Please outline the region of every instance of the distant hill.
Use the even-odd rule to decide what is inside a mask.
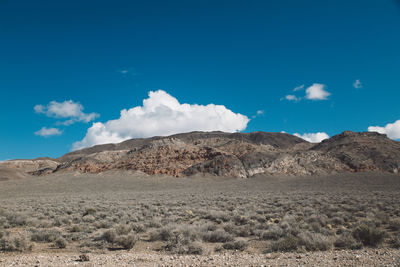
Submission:
[[[99,145],[69,153],[57,159],[42,158],[31,160],[19,160],[0,163],[0,167],[15,168],[34,175],[44,175],[60,172],[67,172],[98,173],[110,170],[136,170],[151,175],[164,174],[179,177],[201,174],[247,178],[257,174],[276,175],[312,175],[345,172],[378,171],[397,174],[400,167],[400,143],[389,139],[385,136],[377,133],[365,132],[357,133],[347,131],[314,145],[295,136],[285,133],[254,132],[250,133],[198,132],[185,133],[164,137],[159,137],[132,139],[116,144]]]

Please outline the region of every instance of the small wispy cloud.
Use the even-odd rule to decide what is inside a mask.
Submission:
[[[301,90],[303,90],[305,86],[303,83],[302,85],[298,86],[293,89],[294,92]]]
[[[297,102],[301,100],[302,99],[294,95],[286,95],[285,97],[280,100],[285,100],[290,101]]]
[[[138,76],[140,75],[136,70],[135,68],[131,67],[127,68],[125,68],[123,69],[117,70],[117,72],[123,74],[125,76],[129,75],[130,76]]]
[[[62,131],[57,128],[52,128],[42,127],[42,128],[34,133],[36,135],[44,137],[48,137],[57,135],[61,135],[62,133]]]
[[[353,83],[353,87],[357,89],[359,89],[363,87],[363,86],[360,80],[358,79]]]
[[[264,114],[264,110],[257,110],[256,115],[253,115],[252,117],[253,119],[259,116],[263,116]]]
[[[34,111],[39,114],[44,114],[48,117],[60,119],[69,119],[58,123],[59,124],[67,126],[79,121],[88,123],[88,122],[92,121],[100,115],[96,113],[83,113],[84,107],[79,103],[70,100],[62,102],[52,101],[48,104],[46,106],[42,105],[38,105],[34,106]]]

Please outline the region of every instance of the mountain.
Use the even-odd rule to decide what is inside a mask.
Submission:
[[[205,174],[243,178],[251,177],[257,174],[276,175],[313,175],[344,172],[377,171],[397,174],[400,166],[400,143],[389,139],[384,135],[376,133],[366,132],[357,133],[347,131],[316,144],[310,143],[290,134],[258,132],[245,133],[203,132],[183,133],[165,137],[159,137],[132,139],[116,144],[99,145],[69,153],[57,159],[43,158],[31,160],[17,160],[0,163],[0,167],[22,170],[33,175],[45,175],[53,173],[66,172],[98,173],[110,170],[131,170],[140,171],[150,175],[164,174],[179,177],[189,176],[197,174]]]

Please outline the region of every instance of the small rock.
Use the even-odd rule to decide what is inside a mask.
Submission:
[[[85,254],[83,254],[79,256],[79,258],[81,262],[85,262],[90,261],[89,255]]]

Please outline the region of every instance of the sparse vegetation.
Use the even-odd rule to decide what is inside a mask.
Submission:
[[[365,224],[361,224],[353,230],[353,235],[357,240],[361,241],[363,245],[375,247],[382,243],[383,240],[385,236],[385,232],[381,229],[377,228],[377,227]]]
[[[14,235],[16,234],[11,234],[8,232],[1,234],[0,239],[0,251],[7,252],[24,252],[32,250],[33,245],[29,242],[25,235],[20,234]]]
[[[57,249],[58,248],[62,249],[67,247],[68,243],[64,238],[60,237],[58,238],[54,241],[54,244]]]
[[[228,180],[224,181],[166,178],[134,178],[93,176],[93,181],[90,177],[74,178],[58,190],[74,192],[61,194],[47,193],[41,182],[46,185],[56,178],[38,177],[36,181],[27,181],[26,191],[21,187],[23,197],[15,197],[15,188],[3,181],[0,190],[2,205],[0,209],[0,252],[22,252],[37,248],[77,249],[87,251],[114,249],[134,250],[139,242],[144,247],[172,254],[206,254],[210,251],[222,252],[227,250],[240,251],[277,252],[296,251],[300,252],[339,249],[360,249],[364,247],[388,247],[399,248],[400,215],[398,208],[400,203],[399,182],[389,177],[386,184],[381,184],[378,191],[374,191],[375,185],[369,186],[371,180],[356,175],[350,186],[337,186],[340,182],[346,185],[347,177],[320,178],[327,184],[320,187],[317,182],[318,178],[292,178],[280,181],[277,177],[272,183],[266,176],[247,180]],[[94,188],[81,186],[82,182],[92,184]],[[56,182],[61,183],[66,182],[66,177]],[[105,184],[114,189],[109,190]]]

